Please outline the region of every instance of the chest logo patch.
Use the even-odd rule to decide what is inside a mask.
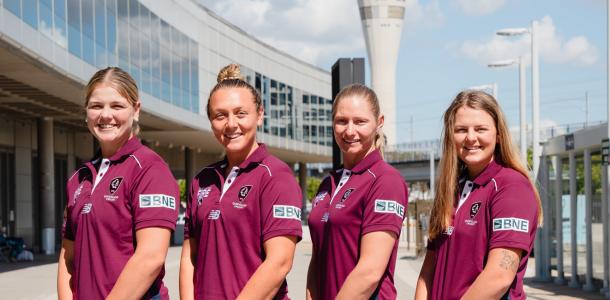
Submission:
[[[85,182],[81,182],[80,184],[74,193],[73,198],[73,203],[76,203],[77,198],[79,197],[82,191],[82,190],[84,183]]]
[[[121,184],[123,180],[123,177],[116,177],[111,180],[109,187],[109,191],[112,195],[113,194],[117,191]]]
[[[252,185],[246,185],[244,186],[243,186],[239,189],[238,196],[239,201],[243,202],[251,190],[252,189]]]
[[[477,224],[479,222],[475,220],[474,219],[476,215],[477,215],[479,211],[481,206],[481,202],[476,202],[471,205],[469,213],[470,215],[470,219],[465,220],[465,223],[468,225],[473,226]]]
[[[209,212],[208,219],[211,220],[215,220],[219,219],[220,215],[221,215],[221,211],[219,210],[212,210]]]
[[[528,233],[529,231],[529,221],[524,219],[516,218],[513,217],[509,218],[499,218],[493,219],[493,231],[508,231],[506,230],[512,231]]]
[[[207,187],[202,189],[200,188],[197,193],[197,200],[199,207],[202,203],[203,199],[208,197],[210,192],[211,192],[211,187]]]
[[[355,189],[353,188],[349,188],[351,189],[347,189],[344,193],[341,199],[340,198],[340,203],[342,203],[346,201],[346,200],[351,194]]]
[[[92,203],[86,203],[83,207],[81,211],[81,214],[87,214],[91,212],[92,208]]]

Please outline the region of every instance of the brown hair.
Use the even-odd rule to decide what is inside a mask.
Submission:
[[[355,96],[360,97],[366,100],[371,106],[372,112],[375,117],[375,121],[377,121],[380,115],[380,108],[379,101],[374,91],[366,86],[361,84],[353,84],[343,88],[336,96],[333,102],[332,107],[332,115],[333,121],[335,116],[338,104],[341,100],[348,97]],[[374,144],[375,148],[380,150],[381,153],[383,153],[383,148],[385,144],[385,137],[381,129],[376,132]]]
[[[240,65],[232,63],[222,68],[219,72],[217,76],[217,83],[210,92],[206,108],[208,118],[210,118],[210,100],[215,92],[221,89],[226,88],[244,88],[248,90],[252,96],[257,110],[258,111],[262,109],[262,101],[256,89],[247,82],[244,79],[241,75],[240,70]]]
[[[112,87],[134,107],[139,101],[138,87],[134,79],[126,72],[120,68],[116,67],[107,67],[96,72],[91,78],[86,86],[85,103],[85,107],[87,106],[92,93],[100,84],[106,84]],[[132,132],[136,135],[139,133],[140,129],[138,122],[134,119],[132,128]]]
[[[517,171],[530,180],[538,205],[538,224],[541,225],[543,219],[541,201],[536,187],[533,183],[528,171],[520,159],[511,139],[509,129],[502,111],[496,100],[490,95],[482,91],[468,90],[459,93],[444,114],[444,126],[442,134],[442,145],[443,151],[440,162],[439,182],[437,186],[432,210],[430,218],[429,238],[433,239],[446,230],[451,222],[453,207],[458,191],[458,177],[467,167],[458,157],[453,138],[453,131],[455,124],[455,117],[458,110],[465,106],[473,109],[482,110],[489,114],[494,121],[498,137],[494,155],[502,164]]]

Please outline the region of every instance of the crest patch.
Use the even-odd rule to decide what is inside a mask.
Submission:
[[[481,202],[477,202],[477,203],[472,204],[470,210],[470,217],[471,219],[475,217],[477,214],[481,206]]]
[[[252,185],[246,185],[241,187],[238,193],[238,197],[239,201],[243,202],[251,190],[252,189]]]
[[[346,200],[355,189],[353,188],[349,188],[351,189],[347,189],[344,193],[341,199],[340,198],[340,203],[342,203],[346,201]]]
[[[123,180],[123,177],[117,177],[113,179],[112,179],[109,186],[109,191],[112,195],[113,194],[117,191],[121,184]]]
[[[197,193],[197,199],[198,205],[201,205],[202,203],[203,198],[207,198],[208,197],[211,190],[211,187],[207,187],[203,189],[200,188]]]

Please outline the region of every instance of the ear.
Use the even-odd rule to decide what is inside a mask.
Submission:
[[[381,113],[377,121],[377,130],[379,131],[384,125],[384,115],[382,114]]]
[[[139,115],[141,106],[141,102],[138,100],[134,105],[134,119],[137,123],[139,120]]]
[[[261,126],[263,125],[264,113],[264,108],[261,106],[258,111],[257,114],[257,126]]]

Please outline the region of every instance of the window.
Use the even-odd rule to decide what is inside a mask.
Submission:
[[[59,44],[64,47],[68,47],[68,39],[66,27],[66,15],[65,0],[54,0],[54,30],[53,35],[55,42]]]
[[[22,10],[23,15],[22,17],[25,22],[26,23],[35,29],[39,28],[38,27],[38,5],[37,0],[23,0],[22,4],[24,9]]]
[[[388,18],[395,19],[401,19],[401,21],[404,17],[404,14],[405,8],[400,6],[388,6]]]
[[[80,58],[81,56],[81,30],[80,7],[80,1],[76,0],[67,0],[68,20],[68,46],[69,52],[76,56]]]
[[[303,103],[305,104],[309,104],[309,95],[303,95]]]

